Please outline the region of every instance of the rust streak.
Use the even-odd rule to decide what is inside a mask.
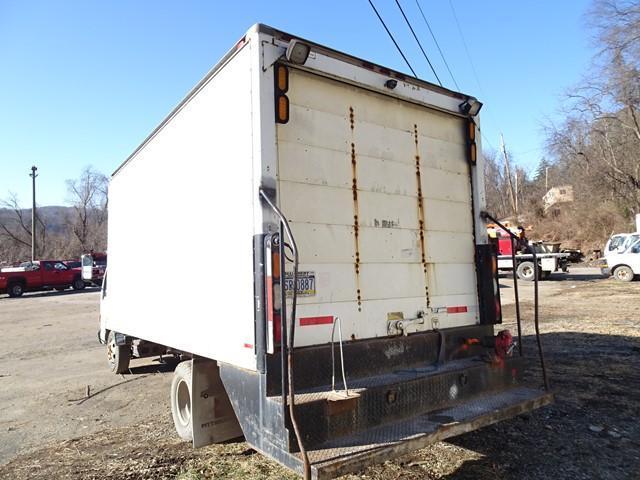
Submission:
[[[350,105],[349,109],[349,113],[351,136],[351,152],[352,184],[353,207],[354,217],[353,227],[354,231],[355,251],[355,261],[354,265],[355,269],[356,289],[356,295],[358,307],[358,311],[362,311],[362,298],[360,286],[360,264],[359,241],[359,216],[357,174],[357,158],[354,139],[354,129],[355,125],[354,118],[354,109]]]
[[[424,203],[422,187],[420,164],[420,159],[417,124],[414,124],[414,133],[416,172],[418,209],[418,222],[421,253],[421,262],[423,269],[425,284],[425,292],[426,306],[430,308],[430,300],[428,282],[428,277],[426,256],[425,235],[425,220]]]

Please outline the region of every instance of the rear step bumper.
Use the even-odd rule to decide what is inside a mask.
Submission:
[[[329,479],[352,472],[360,471],[373,464],[383,462],[421,448],[444,439],[466,433],[517,415],[528,412],[553,402],[553,394],[534,389],[522,387],[482,396],[456,406],[447,409],[416,416],[399,422],[376,427],[353,435],[336,439],[314,448],[308,452],[314,480]],[[302,473],[302,461],[299,454],[288,454],[283,459],[286,466]]]

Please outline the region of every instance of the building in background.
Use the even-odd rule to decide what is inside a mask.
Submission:
[[[552,207],[557,206],[560,204],[572,202],[574,201],[574,194],[572,185],[561,185],[563,186],[554,187],[550,189],[546,193],[543,198],[545,213]]]

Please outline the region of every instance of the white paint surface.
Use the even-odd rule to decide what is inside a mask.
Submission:
[[[290,74],[291,117],[289,123],[277,126],[278,152],[279,205],[291,223],[300,250],[301,270],[316,273],[316,295],[299,298],[298,317],[340,316],[345,337],[366,338],[387,335],[387,314],[400,311],[405,318],[415,318],[420,311],[426,312],[425,330],[473,324],[478,321],[471,194],[463,120],[458,117],[292,68]],[[425,221],[425,254],[428,265],[426,278],[421,264],[416,167],[416,152],[420,157],[420,169]],[[296,336],[297,346],[330,341],[330,324],[299,327]],[[357,160],[359,276],[355,271],[356,255],[351,147],[353,142]],[[467,313],[432,313],[433,307],[467,306]],[[414,141],[414,127],[418,133],[418,152]],[[350,106],[354,112],[353,131],[350,122]],[[425,285],[429,290],[429,308],[425,296]],[[358,287],[361,295],[360,310],[357,301]]]
[[[255,193],[253,182],[252,144],[251,45],[247,45],[220,70],[184,106],[112,179],[109,195],[109,254],[107,328],[207,357],[255,369],[254,350],[243,345],[254,345],[253,276],[253,225]]]

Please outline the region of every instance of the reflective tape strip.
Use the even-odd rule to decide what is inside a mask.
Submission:
[[[468,310],[467,306],[455,306],[451,307],[447,307],[447,313],[449,314],[462,313],[466,313]]]
[[[319,316],[317,317],[308,317],[300,318],[300,326],[309,326],[316,325],[333,324],[334,316]]]

